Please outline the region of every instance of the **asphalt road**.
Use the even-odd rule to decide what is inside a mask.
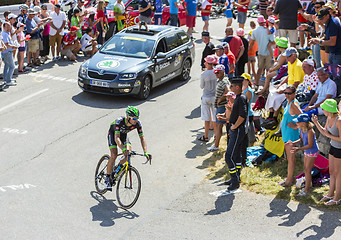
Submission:
[[[289,239],[299,238],[312,239],[340,239],[340,213],[323,211],[300,204],[283,202],[270,197],[250,193],[246,191],[218,198],[210,193],[225,189],[218,181],[213,182],[204,180],[208,170],[202,167],[203,156],[207,154],[206,146],[199,143],[195,138],[203,133],[203,123],[200,119],[200,97],[202,92],[199,86],[201,53],[204,47],[200,40],[200,33],[195,33],[196,41],[196,62],[192,68],[191,79],[185,83],[174,80],[153,90],[149,100],[141,101],[128,97],[114,97],[83,93],[78,87],[76,82],[78,68],[84,59],[80,57],[79,62],[71,63],[64,60],[56,63],[50,62],[28,74],[17,76],[18,86],[10,88],[0,94],[0,239],[176,239],[258,239],[262,238]],[[141,119],[148,145],[148,150],[153,156],[153,165],[142,165],[144,158],[133,158],[133,164],[140,172],[142,179],[142,192],[136,205],[129,212],[119,208],[114,194],[109,192],[103,196],[96,194],[94,186],[94,173],[97,162],[102,155],[108,152],[106,136],[110,123],[119,116],[123,115],[127,105],[137,106],[141,112]],[[225,18],[210,21],[211,34],[215,43],[224,36]],[[131,132],[130,137],[136,151],[142,151],[137,134]],[[198,19],[197,31],[201,31],[202,21]]]

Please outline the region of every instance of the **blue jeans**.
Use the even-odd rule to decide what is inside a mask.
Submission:
[[[13,53],[12,51],[8,51],[10,52],[2,53],[2,57],[5,64],[4,66],[3,77],[6,82],[6,83],[10,83],[12,80],[13,73],[15,69],[15,66],[13,58]]]
[[[330,53],[329,56],[329,63],[332,64],[341,65],[341,55],[335,55],[334,53]]]
[[[312,48],[312,54],[314,59],[316,63],[316,67],[317,69],[321,67],[322,67],[321,61],[320,48],[320,44],[315,44],[317,45],[313,45]]]
[[[173,26],[178,26],[178,14],[170,14],[170,25]]]

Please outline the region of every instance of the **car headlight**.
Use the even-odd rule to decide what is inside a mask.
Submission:
[[[87,77],[87,69],[88,71],[87,67],[86,67],[83,65],[81,65],[79,72],[80,76],[85,77]]]
[[[137,78],[137,74],[135,73],[127,73],[125,74],[121,74],[119,78],[119,80],[123,80],[125,81],[129,80],[133,80]]]

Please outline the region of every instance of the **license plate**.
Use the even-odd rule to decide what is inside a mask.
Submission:
[[[90,85],[102,87],[107,87],[108,88],[109,87],[109,83],[107,82],[101,81],[91,80],[90,83]]]

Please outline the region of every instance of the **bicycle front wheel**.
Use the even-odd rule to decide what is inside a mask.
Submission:
[[[117,200],[120,206],[124,209],[128,209],[134,206],[134,205],[137,201],[140,193],[141,187],[141,180],[140,176],[138,172],[134,167],[130,166],[127,171],[127,172],[120,175],[117,184],[116,192]]]
[[[107,191],[104,184],[107,171],[107,165],[110,158],[109,155],[104,155],[99,161],[96,167],[95,176],[95,185],[96,191],[100,194],[105,194]]]

